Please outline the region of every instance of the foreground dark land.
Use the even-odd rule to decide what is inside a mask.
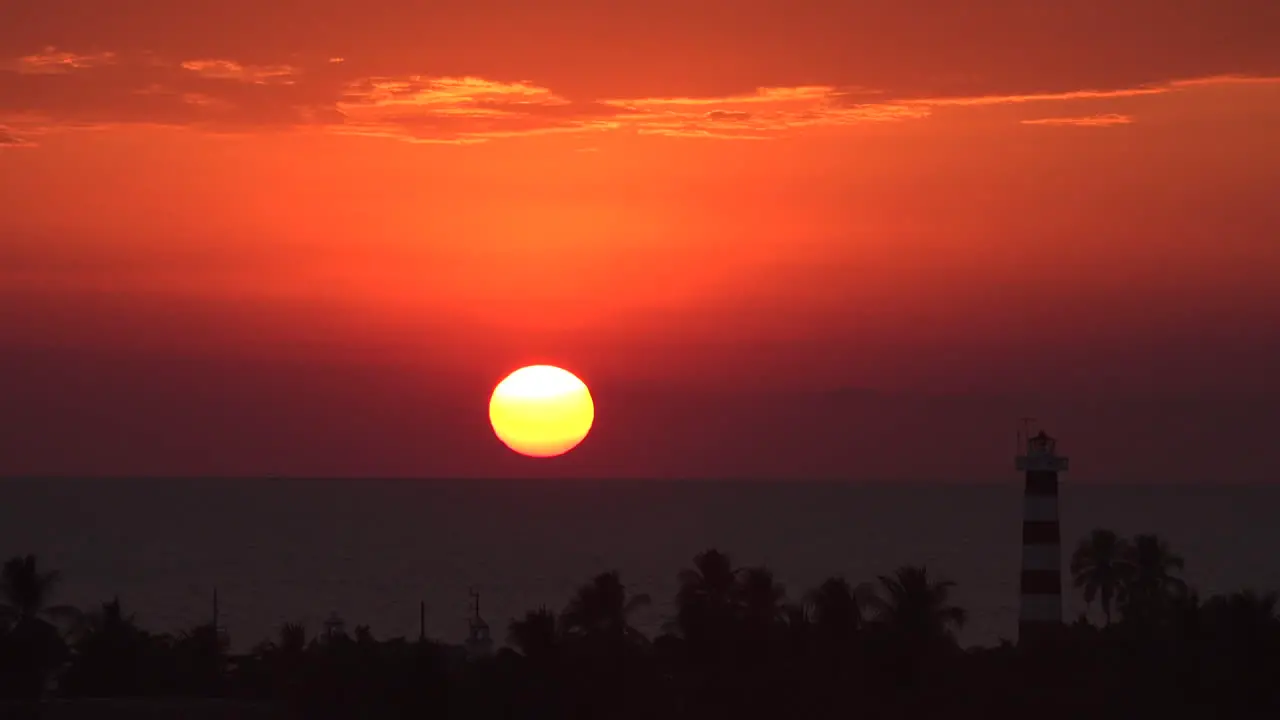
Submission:
[[[1276,594],[1247,590],[1202,600],[1178,578],[1183,562],[1156,536],[1138,536],[1131,542],[1100,529],[1081,541],[1072,558],[1070,579],[1101,618],[1095,623],[1082,616],[1044,648],[959,648],[954,635],[968,615],[949,601],[950,584],[921,567],[907,567],[856,588],[837,576],[792,603],[767,568],[737,568],[725,554],[709,549],[681,573],[676,613],[661,636],[649,639],[628,625],[628,617],[649,598],[629,593],[616,573],[603,573],[581,587],[560,614],[538,608],[508,625],[508,647],[491,654],[425,639],[377,640],[367,626],[349,632],[336,619],[310,638],[306,628],[291,624],[244,656],[228,655],[226,638],[212,622],[172,636],[144,631],[115,599],[90,613],[51,604],[57,573],[42,572],[32,556],[13,558],[4,568],[0,597],[0,716],[9,717],[82,718],[259,718],[796,718],[948,716],[986,718],[1276,717],[1280,710],[1280,628]]]

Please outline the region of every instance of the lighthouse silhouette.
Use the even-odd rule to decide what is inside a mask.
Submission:
[[[1058,474],[1068,469],[1068,459],[1056,453],[1056,441],[1042,430],[1032,436],[1030,420],[1025,420],[1018,434],[1019,454],[1016,458],[1016,469],[1025,473],[1022,555],[1020,582],[1020,605],[1018,629],[1018,643],[1020,647],[1035,648],[1051,643],[1061,629],[1063,616],[1062,597],[1060,535],[1058,501]]]

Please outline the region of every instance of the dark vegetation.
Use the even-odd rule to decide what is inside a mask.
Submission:
[[[761,718],[910,717],[1045,718],[1280,717],[1280,629],[1276,594],[1248,590],[1201,600],[1179,577],[1184,562],[1157,537],[1143,534],[1130,541],[1100,529],[1082,541],[1071,557],[1070,578],[1089,604],[1097,623],[1084,616],[1064,627],[1054,643],[1031,653],[1006,642],[997,647],[961,649],[954,638],[967,613],[949,600],[953,584],[923,567],[905,567],[860,586],[834,576],[793,603],[766,567],[738,568],[726,554],[708,549],[680,574],[675,613],[660,636],[650,639],[633,628],[628,618],[649,599],[629,591],[616,573],[602,573],[580,588],[560,614],[539,608],[509,623],[508,647],[482,658],[469,657],[465,648],[428,640],[376,639],[368,627],[330,623],[313,635],[300,625],[288,624],[245,656],[228,655],[226,637],[212,623],[169,636],[143,630],[116,599],[88,613],[52,604],[58,576],[39,567],[34,557],[15,557],[4,566],[0,594],[0,711],[46,712],[60,698],[220,698],[251,703],[281,718]]]

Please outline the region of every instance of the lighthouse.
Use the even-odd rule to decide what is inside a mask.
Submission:
[[[1063,610],[1062,603],[1061,557],[1058,500],[1058,473],[1068,470],[1068,459],[1057,454],[1055,440],[1042,431],[1031,436],[1029,426],[1018,434],[1020,454],[1016,457],[1016,469],[1025,474],[1018,642],[1021,647],[1042,646],[1053,638],[1062,625]]]

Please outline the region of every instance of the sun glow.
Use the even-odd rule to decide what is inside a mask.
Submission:
[[[532,457],[551,457],[563,454],[580,444],[590,430],[594,419],[594,404],[587,386],[573,374],[563,369],[547,365],[523,367],[510,374],[495,387],[489,405],[490,420],[497,437],[515,452]]]

